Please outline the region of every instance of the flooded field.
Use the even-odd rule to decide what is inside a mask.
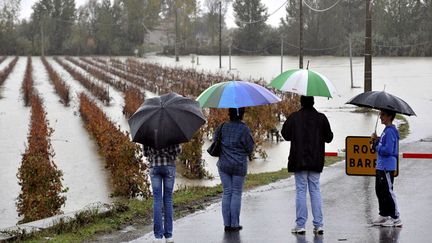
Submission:
[[[35,88],[43,98],[50,126],[54,129],[51,139],[55,154],[54,161],[64,174],[63,185],[69,188],[66,204],[62,211],[68,212],[80,209],[87,205],[98,202],[111,202],[109,181],[103,158],[98,154],[95,141],[90,137],[84,127],[78,111],[79,105],[77,93],[84,92],[91,96],[80,83],[75,80],[56,62],[51,58],[46,59],[63,78],[71,88],[72,97],[70,106],[66,107],[62,105],[50,82],[46,71],[39,57],[33,57],[33,77],[35,81]],[[16,211],[15,202],[20,190],[16,176],[26,144],[30,114],[30,107],[24,107],[20,91],[26,65],[26,57],[21,57],[6,81],[0,88],[0,159],[1,163],[0,172],[0,228],[14,225],[19,219]],[[387,91],[402,98],[409,103],[416,113],[418,117],[407,117],[410,127],[410,134],[402,143],[432,137],[432,128],[429,124],[432,116],[432,58],[373,58],[373,89]],[[363,92],[363,88],[351,89],[349,63],[348,58],[338,57],[310,57],[310,68],[325,75],[335,84],[340,96],[331,99],[319,98],[315,100],[317,109],[327,115],[335,136],[334,141],[326,147],[326,151],[336,151],[344,148],[346,136],[371,134],[375,125],[376,115],[372,113],[356,113],[354,106],[344,105],[348,99],[357,94]],[[280,73],[280,57],[232,57],[232,70],[228,70],[228,57],[223,57],[223,68],[219,70],[218,56],[200,56],[200,65],[192,64],[189,56],[181,57],[179,63],[168,57],[149,56],[139,61],[156,62],[164,65],[179,66],[213,72],[231,73],[245,80],[249,78],[264,78],[267,82]],[[290,143],[270,141],[265,146],[268,156],[267,160],[259,159],[250,162],[249,172],[253,173],[278,170],[286,166]],[[112,121],[124,131],[128,130],[127,119],[122,115],[123,97],[119,92],[109,86],[111,100],[110,105],[98,104]],[[214,176],[214,180],[188,180],[179,176],[176,181],[176,187],[188,185],[213,185],[219,183],[215,159],[203,152],[207,170]],[[363,58],[354,58],[354,86],[363,86]],[[298,64],[296,57],[284,57],[284,69],[296,68]],[[13,57],[8,57],[0,66],[0,71],[11,61]],[[156,95],[146,91],[146,98]],[[209,142],[205,141],[204,150],[209,146]],[[75,66],[82,73],[87,72]],[[383,129],[380,125],[378,133]]]

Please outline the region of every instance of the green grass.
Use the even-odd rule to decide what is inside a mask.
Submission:
[[[16,241],[35,242],[81,242],[94,239],[97,235],[106,234],[119,230],[130,224],[150,225],[152,222],[152,198],[144,200],[130,199],[121,199],[116,202],[108,213],[100,214],[96,211],[91,211],[80,213],[73,222],[66,223],[60,222],[55,226],[49,229],[29,235],[23,235]],[[220,199],[222,194],[222,189],[221,184],[213,187],[186,187],[175,192],[173,196],[175,218],[179,218],[196,211],[203,209],[208,205],[215,201]],[[244,188],[247,190],[281,180],[292,176],[285,168],[275,172],[269,172],[247,175]],[[326,157],[326,165],[342,160],[342,158],[332,157]]]

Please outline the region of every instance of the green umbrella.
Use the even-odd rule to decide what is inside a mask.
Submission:
[[[292,69],[284,72],[271,81],[270,85],[278,90],[291,92],[306,96],[312,96],[333,97],[337,92],[334,86],[328,78],[321,74],[307,69]]]

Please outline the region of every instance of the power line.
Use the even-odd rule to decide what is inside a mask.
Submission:
[[[327,8],[323,9],[318,9],[314,8],[308,4],[305,0],[302,0],[305,5],[310,9],[313,11],[318,12],[324,12],[329,10],[336,6],[340,1],[341,0],[337,0],[334,4]]]
[[[287,4],[289,0],[286,1],[274,11],[267,16],[266,18],[259,20],[252,21],[246,22],[248,21],[237,20],[231,16],[227,16],[230,18],[234,20],[234,21],[238,21],[239,23],[246,24],[253,24],[261,22],[263,22],[267,21],[269,17],[273,15],[280,10],[283,6]]]
[[[336,49],[340,47],[347,45],[343,43],[341,44],[340,44],[336,46],[321,48],[309,48],[305,47],[303,48],[304,50],[315,51],[320,51]],[[297,48],[301,48],[300,47],[294,44],[290,43],[284,41],[284,44],[288,44],[286,45],[299,49]]]
[[[232,46],[232,48],[242,52],[253,53],[257,53],[262,52],[268,49],[273,46],[275,45],[273,44],[271,44],[259,50],[248,50],[240,48],[236,46]]]
[[[432,41],[426,41],[422,42],[411,44],[392,45],[386,45],[373,43],[373,46],[379,47],[392,48],[403,48],[419,46],[424,45],[432,44]],[[363,43],[362,41],[357,39],[353,39],[353,41],[359,43]]]
[[[432,44],[432,41],[428,41],[424,42],[412,44],[398,45],[384,45],[376,44],[374,45],[380,47],[393,48],[404,48],[417,46],[424,45]]]

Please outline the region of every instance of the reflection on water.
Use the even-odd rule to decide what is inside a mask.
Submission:
[[[360,194],[365,196],[364,197],[362,205],[364,205],[364,212],[365,222],[370,222],[372,221],[374,217],[372,214],[372,208],[373,210],[372,204],[373,204],[372,200],[376,200],[374,186],[374,177],[363,177],[363,186],[362,184],[363,192]]]
[[[324,235],[320,235],[314,234],[313,239],[312,241],[308,241],[306,236],[304,233],[303,235],[299,234],[292,234],[295,236],[296,240],[297,243],[307,243],[311,242],[316,243],[323,243],[324,241]]]
[[[382,243],[397,243],[399,239],[399,234],[402,229],[401,227],[382,227],[380,228],[379,229],[379,242]]]
[[[237,230],[237,232],[225,232],[224,234],[223,241],[221,242],[226,243],[239,243],[243,242],[241,240],[240,234]]]

